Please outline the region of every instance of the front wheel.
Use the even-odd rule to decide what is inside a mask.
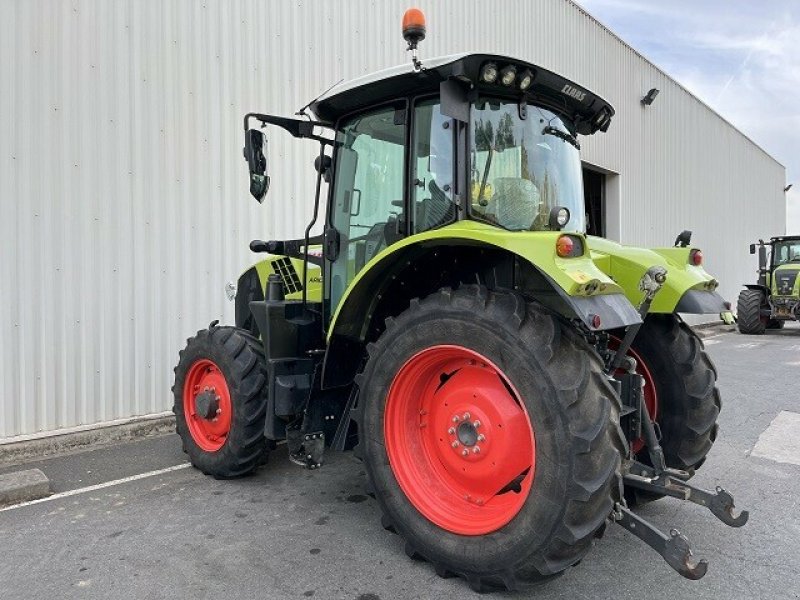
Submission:
[[[175,369],[174,400],[173,410],[176,416],[176,429],[193,465],[204,473],[219,478],[230,478],[244,475],[254,470],[266,458],[267,444],[264,436],[267,374],[261,343],[247,331],[232,327],[214,327],[201,331],[188,340]]]
[[[620,499],[620,463],[626,449],[619,426],[619,400],[605,378],[598,357],[577,333],[539,306],[511,293],[490,292],[478,286],[465,286],[456,291],[446,289],[417,302],[395,320],[388,320],[386,331],[369,350],[369,360],[360,379],[359,449],[372,488],[384,513],[384,523],[405,537],[407,554],[431,560],[440,575],[458,574],[476,590],[521,589],[556,575],[580,561],[600,534],[615,502]]]
[[[739,330],[742,334],[759,335],[763,334],[767,328],[769,319],[761,316],[761,309],[765,302],[765,297],[762,291],[754,289],[745,289],[740,292],[737,303],[737,321]]]

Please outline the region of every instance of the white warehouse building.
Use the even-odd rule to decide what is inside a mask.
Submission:
[[[170,411],[172,369],[187,337],[213,320],[233,322],[233,306],[223,288],[256,260],[248,249],[249,240],[300,237],[313,212],[315,145],[272,133],[270,138],[272,187],[262,206],[249,197],[246,165],[242,158],[242,116],[251,110],[289,116],[336,82],[409,61],[399,27],[408,0],[317,2],[309,0],[195,1],[81,0],[47,2],[5,1],[0,26],[0,201],[0,444]],[[755,278],[749,242],[786,232],[785,168],[747,137],[570,0],[509,0],[491,3],[468,0],[420,0],[428,21],[428,36],[420,47],[421,59],[476,50],[512,56],[556,72],[599,94],[616,108],[610,131],[580,139],[591,228],[625,244],[668,247],[682,230],[693,230],[693,243],[704,249],[706,269],[719,279],[721,296],[734,301],[742,283]],[[640,102],[651,88],[660,91],[652,105]]]

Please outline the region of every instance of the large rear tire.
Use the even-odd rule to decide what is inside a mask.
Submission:
[[[383,524],[405,538],[407,555],[430,560],[439,575],[462,575],[474,590],[523,589],[557,575],[580,561],[602,533],[615,502],[621,498],[620,462],[627,449],[619,424],[619,400],[603,374],[599,357],[571,327],[516,294],[493,292],[477,286],[464,286],[455,292],[446,288],[411,306],[395,320],[389,319],[380,340],[369,346],[369,360],[357,382],[360,387],[358,455],[363,458],[369,483],[384,513]]]
[[[216,327],[199,331],[197,335],[187,340],[187,346],[180,353],[180,360],[175,369],[175,383],[173,387],[176,428],[192,464],[201,471],[216,478],[231,478],[248,474],[266,459],[267,443],[264,436],[267,374],[261,343],[247,331],[233,327]]]
[[[760,335],[764,333],[767,327],[768,319],[761,317],[761,309],[764,304],[765,298],[763,292],[759,290],[745,289],[740,292],[737,303],[737,320],[739,331],[743,334],[756,335]]]
[[[717,375],[716,368],[705,350],[701,339],[677,315],[648,315],[631,348],[652,380],[645,377],[645,385],[653,388],[657,410],[655,418],[661,432],[661,442],[667,466],[693,473],[703,464],[717,436],[718,429],[717,420],[721,407],[721,399],[716,384]],[[626,488],[628,499],[639,503],[662,497]],[[637,460],[650,464],[646,447],[635,446]]]

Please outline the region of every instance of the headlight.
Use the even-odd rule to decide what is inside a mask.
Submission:
[[[480,77],[482,81],[489,83],[493,83],[497,80],[498,72],[497,67],[495,63],[486,63],[481,69]]]
[[[551,230],[560,230],[570,221],[570,211],[565,207],[556,206],[551,209],[548,221],[549,221],[549,226]]]
[[[530,70],[526,70],[520,75],[519,86],[520,90],[524,91],[529,88],[533,81],[533,75]]]
[[[500,74],[500,79],[502,84],[506,86],[510,86],[514,81],[516,77],[516,67],[509,65],[502,70]]]

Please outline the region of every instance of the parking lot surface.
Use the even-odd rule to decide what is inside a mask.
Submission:
[[[461,579],[440,579],[429,564],[406,558],[400,538],[381,528],[378,504],[364,493],[362,465],[350,454],[329,454],[321,471],[306,471],[289,463],[281,446],[254,476],[234,481],[215,481],[186,466],[177,436],[171,435],[25,464],[45,471],[56,495],[45,501],[0,511],[0,598],[310,598],[364,600],[404,598],[477,598]],[[694,583],[681,578],[644,544],[614,525],[580,565],[528,595],[541,599],[572,598],[661,599],[800,598],[800,458],[778,451],[769,427],[783,411],[782,432],[799,412],[800,329],[795,325],[755,338],[727,332],[705,340],[718,369],[723,403],[718,441],[693,482],[710,489],[719,484],[735,494],[737,508],[751,510],[750,522],[742,529],[729,529],[700,507],[665,498],[638,511],[666,531],[675,526],[688,537],[697,555],[710,561],[707,577]],[[493,597],[527,597],[520,594],[497,594]],[[758,452],[750,456],[762,436]]]

